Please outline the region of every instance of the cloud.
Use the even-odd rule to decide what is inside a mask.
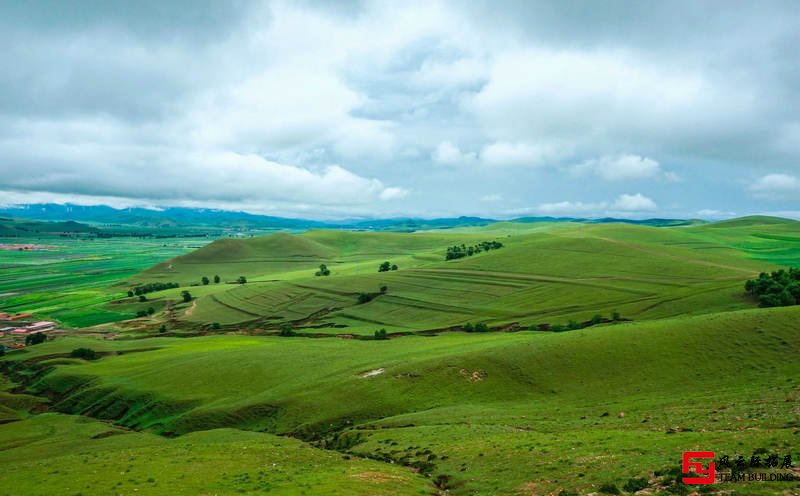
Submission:
[[[480,200],[481,202],[494,203],[503,201],[503,196],[499,194],[489,194],[481,197]]]
[[[800,195],[800,179],[791,175],[779,173],[771,173],[758,178],[749,188],[753,195],[760,198],[773,199],[784,199],[788,197],[797,199],[797,195]]]
[[[678,181],[676,173],[663,171],[659,163],[655,160],[637,155],[624,154],[618,155],[605,156],[588,160],[570,168],[572,174],[579,177],[590,175],[597,176],[607,181],[632,180],[660,178],[671,182]]]
[[[565,201],[541,204],[530,210],[536,213],[544,215],[579,216],[598,216],[639,214],[653,211],[658,208],[655,202],[640,193],[634,194],[623,194],[619,196],[612,202],[605,201],[597,202]]]
[[[463,152],[455,145],[448,141],[444,141],[438,145],[431,155],[432,160],[439,165],[453,166],[460,165],[467,165],[473,163],[477,160],[477,154],[473,152]]]
[[[480,158],[483,163],[492,166],[526,166],[535,167],[545,165],[550,165],[564,154],[564,150],[555,145],[535,145],[524,143],[494,142],[483,147],[480,153]]]

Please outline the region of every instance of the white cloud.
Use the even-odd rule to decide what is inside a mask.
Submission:
[[[481,196],[480,201],[490,203],[495,203],[500,202],[503,200],[503,196],[499,194],[488,194],[488,195]]]
[[[787,197],[792,197],[797,198],[796,195],[800,195],[800,179],[791,175],[780,173],[772,173],[761,177],[752,184],[749,189],[756,196],[762,198],[772,198],[783,199]]]
[[[439,144],[433,152],[431,156],[434,162],[440,165],[454,166],[461,165],[467,165],[473,163],[477,160],[477,154],[473,152],[462,152],[459,148],[449,141],[444,141]]]
[[[626,212],[647,211],[657,210],[657,205],[651,199],[639,193],[633,195],[625,194],[620,195],[612,205],[612,210],[617,210]]]
[[[554,161],[564,156],[565,150],[555,145],[535,145],[524,143],[494,142],[483,147],[480,153],[480,158],[482,162],[490,166],[528,166],[535,167],[545,165],[552,165]]]
[[[605,201],[599,202],[565,201],[541,204],[529,210],[543,215],[562,216],[599,216],[618,215],[622,216],[649,212],[657,209],[656,203],[649,198],[639,193],[631,195],[623,194],[619,196],[612,202]]]
[[[576,176],[595,175],[607,181],[630,180],[660,178],[673,182],[678,180],[678,176],[671,172],[664,172],[657,161],[649,158],[631,154],[624,154],[620,155],[611,155],[587,160],[570,168],[570,172]]]

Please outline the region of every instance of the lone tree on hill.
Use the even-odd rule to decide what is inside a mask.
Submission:
[[[214,283],[217,284],[221,281],[219,280],[221,280],[219,275],[215,275],[213,279]]]
[[[185,290],[181,292],[181,295],[184,302],[190,302],[192,299],[190,292]]]
[[[326,264],[320,264],[319,269],[315,274],[315,276],[329,276],[331,271],[327,268]]]
[[[209,278],[207,276],[203,276],[201,279],[202,284],[204,285],[208,285],[210,282]]]
[[[237,278],[237,283],[240,284],[246,284],[247,282],[247,280],[245,276],[239,276],[238,280]]]

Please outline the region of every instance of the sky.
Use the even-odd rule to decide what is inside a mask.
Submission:
[[[123,2],[97,0],[1,1],[0,11],[0,205],[56,202],[89,205],[214,208],[304,218],[483,216],[497,218],[532,216],[723,218],[760,213],[800,217],[800,2],[674,1],[425,1],[369,2],[158,0]]]

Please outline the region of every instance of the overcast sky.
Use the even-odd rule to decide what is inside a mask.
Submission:
[[[0,204],[59,202],[121,206],[201,206],[296,217],[425,216],[475,215],[501,217],[536,215],[717,218],[767,212],[800,217],[800,2],[667,2],[615,1],[293,2],[190,0],[120,2],[100,0],[1,1],[0,7]]]

